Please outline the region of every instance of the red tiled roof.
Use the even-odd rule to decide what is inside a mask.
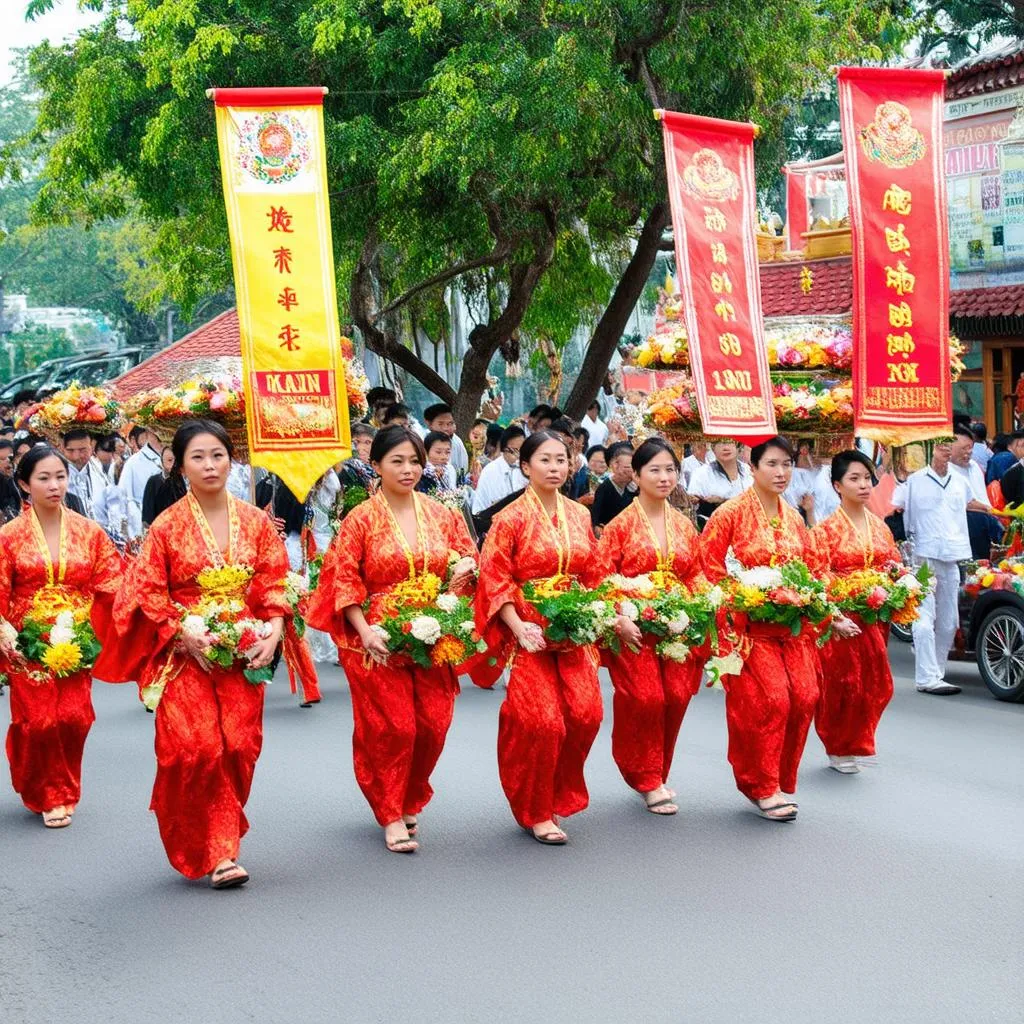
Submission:
[[[986,318],[1024,316],[1024,285],[1005,285],[993,287],[953,290],[950,295],[950,317],[967,318]]]
[[[953,70],[946,84],[946,100],[953,100],[969,96],[998,91],[1024,83],[1024,48],[1018,40],[1006,46],[980,55],[962,63]]]
[[[131,369],[114,382],[115,393],[122,400],[140,392],[169,384],[175,377],[171,364],[198,359],[231,356],[240,357],[240,330],[236,309],[230,309]]]
[[[760,265],[760,273],[763,315],[770,316],[839,314],[849,312],[852,307],[852,269],[851,256],[803,261],[765,263]],[[801,286],[801,271],[806,266],[812,275],[811,289],[805,294]]]

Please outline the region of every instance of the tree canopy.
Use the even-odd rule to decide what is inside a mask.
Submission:
[[[785,157],[784,124],[806,92],[828,79],[830,64],[883,58],[903,45],[913,20],[910,6],[870,0],[588,0],[311,0],[89,0],[107,18],[66,46],[43,45],[32,52],[31,72],[41,91],[38,131],[52,140],[34,216],[51,221],[97,223],[132,214],[143,223],[150,292],[189,307],[230,285],[231,273],[212,112],[204,94],[208,87],[323,84],[334,239],[342,317],[358,326],[367,345],[455,405],[460,427],[472,420],[495,352],[514,360],[520,344],[563,345],[579,322],[593,324],[592,340],[568,408],[579,413],[594,392],[650,270],[669,219],[656,105],[762,124],[761,168],[774,174]],[[475,319],[457,388],[416,353],[421,337],[442,344],[450,329],[446,290],[457,284]],[[52,7],[53,0],[32,0],[30,12]]]

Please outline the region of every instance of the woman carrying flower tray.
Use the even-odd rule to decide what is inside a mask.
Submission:
[[[742,667],[734,674],[723,674],[729,741],[729,758],[739,790],[753,802],[761,816],[773,821],[793,821],[798,807],[790,798],[796,792],[798,767],[819,695],[819,664],[815,647],[816,627],[830,617],[821,562],[801,516],[781,498],[791,479],[795,453],[787,440],[777,436],[751,450],[752,488],[714,511],[700,539],[703,570],[711,583],[729,583],[733,621]],[[744,569],[731,581],[725,562],[729,549]],[[839,622],[832,629],[844,633],[849,625]]]
[[[545,430],[530,434],[519,453],[521,470],[530,482],[524,493],[495,516],[483,548],[476,606],[477,625],[491,649],[516,647],[510,663],[510,676],[499,719],[498,756],[500,780],[516,821],[544,845],[564,845],[568,838],[555,819],[582,811],[589,802],[583,767],[601,723],[602,707],[595,642],[615,620],[609,604],[586,590],[602,580],[589,514],[584,507],[565,499],[560,492],[570,470],[570,453],[562,438]]]
[[[213,889],[243,885],[250,877],[237,861],[241,839],[249,829],[244,811],[261,747],[264,686],[290,610],[285,590],[288,561],[284,546],[265,511],[235,499],[226,489],[234,446],[219,423],[201,420],[183,424],[173,438],[175,469],[186,477],[191,492],[156,519],[115,600],[114,637],[108,642],[95,671],[98,679],[138,682],[145,705],[155,711],[156,774],[151,803],[170,864],[190,880],[209,875]]]
[[[698,690],[708,654],[706,628],[715,622],[714,601],[698,596],[710,589],[701,571],[698,533],[686,517],[667,503],[679,481],[680,463],[672,448],[659,437],[644,441],[633,455],[632,466],[639,489],[638,498],[606,527],[598,544],[599,560],[618,601],[619,616],[616,627],[618,651],[606,650],[601,655],[614,683],[612,755],[627,784],[643,795],[648,811],[666,816],[678,813],[674,792],[666,785],[677,738],[690,699]]]
[[[899,553],[890,530],[882,520],[866,509],[875,481],[873,463],[861,452],[849,449],[833,457],[830,480],[841,499],[840,508],[811,531],[819,552],[832,576],[830,591],[833,600],[858,629],[848,637],[833,635],[820,651],[823,679],[815,719],[816,729],[829,757],[830,767],[843,774],[858,773],[857,759],[875,755],[875,733],[882,714],[893,694],[893,681],[887,653],[889,621],[911,623],[917,616],[917,608],[924,587],[912,570],[901,565]]]
[[[329,632],[337,643],[351,692],[354,718],[353,751],[356,779],[384,833],[386,849],[397,854],[415,852],[418,817],[433,795],[429,779],[443,749],[458,692],[457,669],[479,651],[468,600],[476,570],[476,549],[460,516],[414,491],[427,461],[421,439],[403,426],[383,428],[373,439],[369,461],[380,479],[380,490],[346,516],[324,559],[317,587],[310,600],[307,620],[313,627]]]
[[[50,447],[31,448],[18,465],[17,480],[32,504],[0,531],[0,668],[10,679],[11,724],[6,741],[13,786],[29,810],[41,814],[46,828],[62,828],[70,825],[81,795],[81,765],[85,742],[95,717],[91,700],[92,667],[121,576],[122,559],[100,526],[62,506],[68,483],[68,463]]]

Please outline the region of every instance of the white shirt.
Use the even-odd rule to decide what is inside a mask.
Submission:
[[[705,499],[715,497],[726,499],[736,497],[752,486],[752,476],[748,466],[737,461],[738,477],[734,480],[730,480],[722,469],[713,464],[703,464],[694,471],[687,490],[690,495]]]
[[[981,442],[975,442],[973,446],[971,458],[981,469],[984,474],[993,453],[985,443]]]
[[[142,536],[141,512],[146,482],[153,476],[161,472],[161,456],[148,444],[125,462],[119,483],[127,502],[128,535],[131,540]]]
[[[451,437],[451,447],[450,466],[454,468],[456,475],[459,473],[468,473],[469,467],[469,459],[468,452],[462,439],[456,434]]]
[[[587,431],[588,436],[587,449],[596,446],[603,446],[608,436],[608,429],[606,425],[599,417],[592,421],[587,414],[582,420],[580,426]]]
[[[105,492],[109,485],[101,466],[92,458],[81,471],[69,463],[68,490],[80,499],[85,515],[99,524],[104,530],[108,528],[106,508]]]
[[[236,461],[232,461],[226,486],[229,493],[238,500],[251,503],[252,493],[250,484],[251,476],[250,466]]]
[[[903,508],[905,528],[908,536],[912,535],[915,556],[945,561],[958,561],[972,557],[966,515],[970,492],[964,477],[949,472],[942,478],[929,466],[912,474],[905,483],[898,485],[893,492],[892,501],[894,508]]]
[[[805,495],[810,494],[814,499],[813,516],[814,523],[820,523],[838,510],[841,501],[831,482],[831,465],[823,465],[814,470],[800,469],[794,470],[790,486],[782,496],[794,507],[799,508],[800,502]]]
[[[527,480],[521,472],[518,465],[510,466],[503,456],[499,456],[482,468],[472,504],[472,514],[479,514],[500,500],[527,486]]]
[[[987,506],[990,505],[982,470],[977,463],[972,459],[966,468],[950,462],[949,469],[967,482],[971,498]]]
[[[711,465],[715,462],[715,458],[709,448],[702,463],[694,454],[686,456],[682,462],[682,471],[684,480],[684,484],[688,484],[697,470],[703,465]]]

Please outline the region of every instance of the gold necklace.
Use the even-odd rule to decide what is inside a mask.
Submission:
[[[778,553],[778,535],[784,525],[785,511],[781,496],[777,497],[779,511],[777,515],[770,517],[755,489],[751,488],[753,498],[761,518],[764,522],[766,543],[769,550],[769,565],[774,567],[777,563]]]
[[[840,505],[839,510],[848,523],[861,544],[864,558],[864,568],[872,567],[874,553],[871,526],[869,514],[865,509],[865,534],[862,533],[844,507]]]
[[[656,569],[660,572],[672,572],[675,558],[675,553],[667,506],[664,513],[664,520],[666,540],[666,548],[663,552],[655,530],[649,516],[638,498],[633,503],[637,509],[656,553]]]
[[[228,548],[226,556],[221,550],[204,511],[193,492],[189,490],[187,500],[206,547],[214,568],[222,568],[227,564],[233,564],[238,548],[238,541],[240,529],[240,521],[235,499],[230,493],[225,491],[228,502],[228,515],[229,525]]]
[[[385,509],[394,533],[399,542],[408,564],[410,580],[416,578],[415,552],[409,544],[404,532],[383,492],[379,492],[378,496]],[[426,576],[428,569],[428,546],[426,542],[426,529],[421,504],[415,491],[412,495],[416,524],[416,544],[422,555],[422,574]]]
[[[47,586],[53,586],[64,582],[66,571],[67,540],[66,529],[66,520],[63,508],[59,509],[59,524],[58,561],[56,575],[54,568],[53,560],[40,522],[36,511],[33,506],[30,510],[30,518],[35,542],[43,560],[47,578]]]
[[[558,559],[557,576],[568,575],[568,570],[571,560],[571,537],[564,509],[564,499],[560,492],[556,492],[556,514],[554,523],[533,487],[529,485],[526,490],[527,494],[551,532]]]

